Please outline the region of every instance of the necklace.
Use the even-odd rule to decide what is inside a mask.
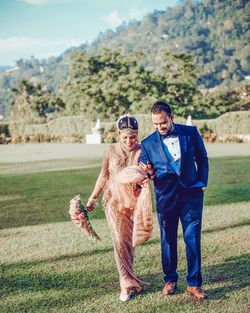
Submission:
[[[123,155],[122,158],[123,158],[122,163],[123,167],[125,167],[133,165],[133,163],[137,149],[135,149],[135,147],[130,151],[123,147],[121,143],[120,142],[120,147]]]

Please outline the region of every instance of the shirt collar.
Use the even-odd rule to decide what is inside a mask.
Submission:
[[[164,135],[161,135],[162,140],[164,140],[164,139],[169,137],[178,136],[178,134],[174,123],[173,122],[171,130],[168,134]]]

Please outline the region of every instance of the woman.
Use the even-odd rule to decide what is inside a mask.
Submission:
[[[151,194],[147,174],[139,166],[140,146],[138,143],[138,125],[137,121],[133,116],[127,115],[123,115],[118,120],[117,125],[119,137],[119,142],[115,144],[110,145],[103,159],[102,169],[98,178],[94,189],[87,203],[87,207],[88,211],[92,211],[100,194],[103,190],[103,204],[114,247],[114,251],[115,259],[119,274],[120,286],[121,289],[120,300],[125,301],[129,300],[133,294],[141,292],[145,283],[136,277],[133,270],[133,260],[135,252],[135,246],[142,243],[150,238],[152,234]]]

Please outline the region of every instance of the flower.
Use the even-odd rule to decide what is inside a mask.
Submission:
[[[88,212],[81,200],[80,195],[75,195],[70,202],[69,214],[70,214],[72,222],[82,231],[86,234],[87,238],[96,241],[100,240],[99,236],[97,234],[93,228],[91,224],[88,216]]]

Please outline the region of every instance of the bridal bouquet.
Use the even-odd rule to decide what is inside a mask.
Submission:
[[[75,195],[70,202],[70,206],[69,213],[71,217],[72,222],[81,230],[85,233],[89,240],[90,239],[96,241],[101,239],[99,237],[93,228],[91,224],[88,216],[88,212],[81,200],[80,195]]]

